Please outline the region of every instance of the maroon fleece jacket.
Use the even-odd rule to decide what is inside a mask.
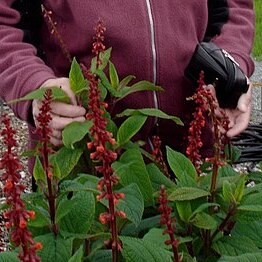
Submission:
[[[47,8],[53,11],[58,30],[72,55],[76,57],[79,62],[89,63],[92,56],[91,49],[94,32],[94,27],[100,17],[107,27],[106,36],[106,47],[113,47],[112,60],[115,64],[121,79],[129,74],[135,75],[137,80],[150,80],[163,87],[166,91],[157,93],[156,97],[150,92],[137,93],[131,96],[117,104],[117,111],[127,108],[157,107],[167,113],[184,118],[188,109],[186,98],[192,94],[193,88],[190,82],[184,77],[184,71],[198,42],[202,41],[206,30],[208,17],[207,0],[144,0],[126,1],[114,0],[106,1],[92,0],[88,1],[80,0],[71,1],[59,0],[45,0],[44,4]],[[45,81],[50,78],[68,76],[69,64],[60,49],[56,39],[49,32],[48,27],[45,23],[41,30],[41,44],[46,56],[45,64],[40,58],[36,57],[36,49],[29,44],[22,42],[24,32],[13,27],[19,20],[19,13],[10,8],[14,0],[0,0],[0,96],[6,101],[20,97],[37,88]],[[253,0],[229,0],[229,21],[223,26],[221,34],[213,40],[217,44],[231,53],[247,75],[251,75],[254,69],[254,65],[250,56],[253,41],[254,23]],[[158,129],[163,143],[179,149],[181,145],[183,130],[169,121],[160,120]],[[23,102],[11,106],[18,117],[28,122],[30,121],[30,110],[31,102]],[[154,129],[155,121],[151,118],[141,133],[141,138],[145,140]],[[210,133],[206,131],[205,135],[207,139]],[[210,148],[208,141],[204,148]],[[31,133],[33,127],[29,125]]]

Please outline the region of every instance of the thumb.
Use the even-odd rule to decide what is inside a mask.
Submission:
[[[238,102],[237,109],[238,107],[239,111],[243,112],[247,112],[248,109],[250,105],[252,96],[251,87],[251,85],[250,85],[248,90],[247,93],[242,94],[239,99]]]

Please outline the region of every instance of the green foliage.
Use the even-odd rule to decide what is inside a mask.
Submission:
[[[261,173],[247,175],[239,174],[231,165],[239,156],[239,152],[234,148],[225,148],[227,159],[225,165],[219,167],[217,172],[212,169],[213,164],[204,162],[202,167],[203,173],[198,174],[192,162],[184,155],[167,146],[163,155],[167,157],[168,174],[154,156],[142,148],[143,142],[134,140],[149,116],[172,121],[179,125],[184,125],[180,119],[154,108],[127,109],[115,116],[110,114],[117,102],[132,93],[143,91],[164,91],[161,87],[147,81],[134,82],[135,76],[129,75],[121,79],[116,67],[110,60],[112,49],[110,48],[99,54],[100,63],[97,63],[97,57],[92,59],[90,70],[98,81],[101,101],[106,101],[109,106],[109,112],[105,104],[100,108],[107,123],[104,133],[110,132],[115,139],[105,144],[91,144],[94,140],[89,131],[94,122],[90,120],[83,123],[71,123],[63,131],[62,136],[64,145],[48,157],[52,168],[51,186],[54,194],[48,196],[49,184],[37,150],[30,154],[37,156],[33,173],[38,185],[38,193],[25,194],[26,209],[35,211],[36,219],[28,221],[28,227],[32,232],[34,239],[43,243],[43,248],[39,253],[42,261],[55,262],[63,261],[76,262],[88,261],[93,262],[103,262],[112,261],[113,257],[110,249],[111,227],[103,219],[112,209],[108,200],[113,198],[116,217],[116,230],[123,249],[117,255],[117,261],[173,261],[172,246],[165,244],[172,234],[179,243],[177,249],[184,262],[237,261],[260,261],[262,257],[262,206],[261,202],[262,192]],[[85,78],[77,61],[73,59],[69,75],[70,85],[78,100],[86,108],[88,103],[89,83]],[[104,162],[89,156],[95,150],[114,154],[118,158],[109,166],[104,166]],[[169,211],[164,216],[159,214],[159,197],[162,186],[166,188]],[[43,98],[46,89],[41,88],[16,101],[22,101]],[[52,88],[54,100],[69,102],[68,98],[60,88]],[[0,262],[17,261],[16,253],[5,252],[0,254]],[[101,177],[101,164],[105,173],[112,170],[119,181]],[[50,209],[50,200],[54,200],[55,215],[52,220]],[[254,179],[257,186],[247,189],[246,183]],[[125,117],[120,126],[115,123],[115,117]],[[216,174],[216,187],[211,190],[211,184]],[[166,228],[171,222],[174,232]],[[108,191],[111,184],[112,194]],[[9,208],[6,204],[3,208]]]

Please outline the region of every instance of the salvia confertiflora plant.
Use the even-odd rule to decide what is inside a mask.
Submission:
[[[87,108],[86,121],[82,123],[75,122],[68,125],[63,132],[63,146],[57,150],[50,145],[50,102],[57,100],[69,103],[69,99],[59,87],[41,88],[16,101],[35,99],[42,99],[37,129],[40,139],[36,149],[27,153],[36,157],[33,174],[38,187],[36,192],[23,194],[24,190],[19,173],[20,164],[14,149],[17,144],[14,138],[14,131],[7,116],[2,116],[2,134],[6,150],[1,157],[0,167],[4,170],[2,177],[6,202],[2,207],[6,228],[10,236],[10,251],[0,252],[0,261],[23,261],[64,262],[97,261],[95,262],[116,261],[166,261],[185,262],[202,261],[218,261],[222,262],[239,261],[262,261],[262,186],[260,173],[241,174],[233,169],[232,164],[239,156],[239,152],[229,144],[225,136],[220,130],[228,130],[228,119],[221,113],[222,117],[216,117],[217,104],[209,91],[205,89],[204,74],[200,75],[198,87],[195,94],[189,98],[196,106],[189,127],[186,156],[166,146],[166,155],[161,152],[161,140],[156,136],[152,138],[152,152],[147,152],[142,148],[143,143],[132,139],[145,123],[148,117],[164,118],[182,125],[177,117],[168,115],[157,109],[148,108],[138,109],[127,109],[115,116],[110,115],[110,109],[120,100],[132,93],[143,91],[163,91],[160,87],[146,81],[134,82],[134,76],[130,75],[120,80],[115,66],[110,59],[112,49],[104,46],[105,27],[100,20],[96,27],[93,48],[94,56],[90,65],[79,64],[76,59],[71,57],[57,31],[52,19],[52,13],[44,9],[45,15],[50,24],[53,33],[60,42],[61,48],[71,64],[69,76],[71,87],[79,103]],[[213,157],[203,160],[201,156],[202,141],[201,132],[206,123],[206,116],[212,120],[214,129],[214,142]],[[114,124],[117,118],[123,118],[120,125]],[[247,186],[254,180],[253,187]]]

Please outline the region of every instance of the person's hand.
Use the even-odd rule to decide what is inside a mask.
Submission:
[[[68,96],[70,100],[71,104],[68,104],[60,102],[51,102],[51,114],[52,120],[50,126],[52,132],[51,136],[50,141],[54,146],[58,146],[62,145],[62,131],[66,125],[74,121],[83,122],[85,121],[85,117],[86,111],[83,107],[77,106],[77,102],[75,96],[70,88],[69,78],[57,78],[55,79],[50,79],[43,83],[41,87],[50,87],[57,86],[61,88]],[[34,99],[32,105],[32,112],[36,127],[38,127],[38,122],[36,118],[38,116],[41,105],[42,104],[40,100]]]
[[[239,134],[247,128],[250,120],[251,112],[252,90],[252,83],[248,81],[249,85],[249,88],[247,92],[248,93],[243,93],[239,98],[237,107],[234,109],[223,109],[219,108],[216,113],[219,118],[221,115],[220,110],[224,111],[228,117],[230,122],[229,123],[229,129],[226,134],[229,137],[233,137]],[[214,97],[216,97],[215,94],[215,89],[212,85],[208,85],[206,89],[209,89]]]

